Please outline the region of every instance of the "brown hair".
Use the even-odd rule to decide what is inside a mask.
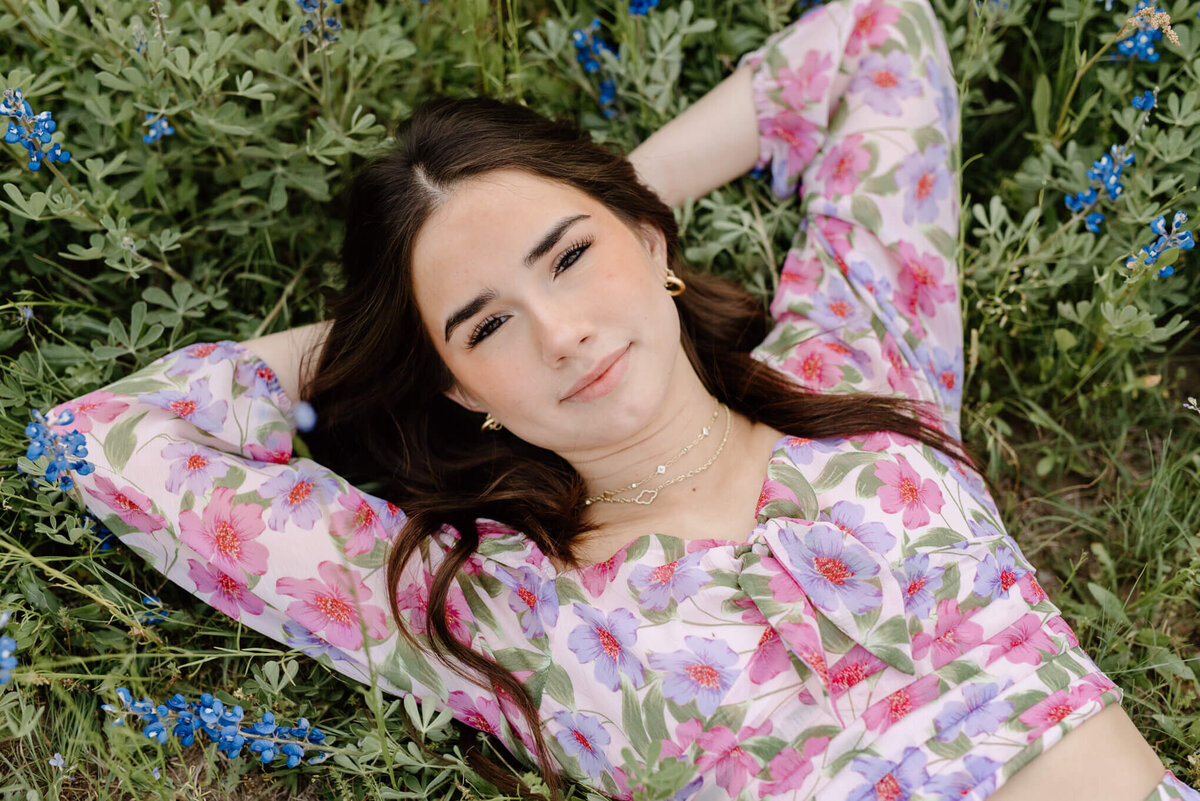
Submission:
[[[535,701],[509,670],[454,639],[443,611],[453,582],[480,542],[475,520],[485,518],[512,526],[532,539],[544,553],[565,564],[575,564],[571,547],[589,528],[582,515],[585,484],[569,463],[553,452],[531,446],[507,432],[480,432],[479,418],[443,396],[454,380],[437,354],[420,317],[412,289],[411,258],[417,234],[444,197],[464,180],[498,169],[516,169],[575,187],[601,203],[628,226],[646,222],[664,233],[669,265],[687,282],[687,291],[676,298],[684,348],[700,379],[713,395],[747,417],[794,435],[812,438],[840,437],[885,430],[902,434],[961,458],[961,447],[919,419],[917,403],[871,395],[827,395],[803,391],[789,378],[749,356],[769,331],[769,320],[761,305],[743,288],[716,276],[690,271],[681,259],[674,213],[637,176],[626,156],[595,144],[571,125],[551,121],[524,107],[484,98],[435,100],[422,106],[398,129],[396,147],[360,170],[349,193],[343,258],[345,289],[332,305],[334,322],[305,393],[319,413],[319,426],[307,439],[315,456],[354,480],[383,481],[381,492],[401,506],[409,517],[388,558],[388,587],[395,587],[404,567],[424,542],[450,524],[461,535],[433,577],[426,622],[433,654],[459,675],[513,698],[534,738],[539,765],[556,798],[562,786],[545,745]],[[402,631],[411,639],[392,592],[390,606]]]

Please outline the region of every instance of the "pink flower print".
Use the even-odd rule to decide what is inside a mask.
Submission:
[[[284,470],[261,486],[258,492],[262,497],[272,499],[268,524],[272,530],[282,531],[289,522],[302,529],[311,530],[318,519],[322,517],[324,508],[332,501],[337,489],[337,480],[325,469],[313,463],[303,463],[296,469]]]
[[[761,515],[764,509],[771,501],[779,499],[785,499],[790,500],[794,499],[794,493],[783,484],[770,479],[766,479],[763,484],[756,507],[756,516]]]
[[[815,759],[825,753],[831,738],[827,736],[818,736],[805,739],[802,749],[786,747],[782,750],[770,761],[768,768],[772,781],[759,785],[758,792],[760,798],[773,798],[801,788],[806,778],[813,772]]]
[[[919,254],[914,246],[907,242],[901,241],[894,247],[903,263],[897,279],[895,302],[908,317],[915,317],[917,310],[930,317],[936,316],[936,303],[947,303],[955,300],[957,296],[956,288],[951,284],[942,284],[944,261],[940,256],[932,253]]]
[[[1052,641],[1042,629],[1040,617],[1032,613],[1025,615],[1011,626],[989,640],[985,644],[997,646],[992,649],[986,664],[990,664],[1001,657],[1012,663],[1022,663],[1037,666],[1043,662],[1043,652],[1053,654],[1058,650]]]
[[[826,181],[826,194],[832,196],[853,194],[859,185],[861,174],[868,169],[871,159],[870,151],[862,145],[864,137],[860,134],[853,134],[838,143],[825,157],[817,174],[817,179]],[[816,51],[809,51],[810,55]]]
[[[844,607],[854,614],[864,614],[882,604],[882,592],[871,579],[879,573],[879,565],[865,550],[831,526],[817,523],[810,526],[802,539],[790,528],[781,532],[779,539],[794,569],[795,578],[816,606],[827,611],[838,610]]]
[[[908,714],[938,697],[940,680],[936,674],[928,674],[868,707],[863,717],[868,729],[882,733]]]
[[[95,422],[109,423],[130,406],[127,402],[116,400],[116,394],[103,390],[97,390],[72,401],[54,407],[48,419],[54,419],[64,411],[71,411],[75,417],[72,423],[57,428],[74,430],[80,433],[90,433]]]
[[[883,115],[897,117],[902,114],[901,100],[910,97],[920,97],[923,93],[922,82],[909,76],[911,65],[908,55],[901,50],[893,50],[886,57],[874,52],[867,55],[860,64],[859,70],[847,89],[851,93],[863,92],[865,103],[876,112]]]
[[[831,666],[828,673],[831,695],[835,698],[845,694],[853,687],[886,667],[884,663],[860,645],[855,644],[848,653]]]
[[[773,724],[768,720],[758,727],[743,727],[736,736],[726,726],[718,726],[700,734],[696,741],[701,750],[696,765],[703,773],[715,768],[715,783],[726,791],[730,798],[735,797],[745,786],[751,776],[758,773],[761,767],[757,758],[743,748],[743,744],[751,738],[764,736],[770,733]]]
[[[331,519],[331,530],[334,535],[343,539],[349,537],[344,546],[344,553],[351,556],[367,553],[373,550],[376,540],[387,540],[388,536],[381,523],[374,507],[356,490],[351,487],[349,492],[338,496],[337,501],[343,510],[334,512]]]
[[[787,196],[789,187],[789,177],[795,175],[807,165],[818,150],[819,139],[817,125],[793,110],[784,110],[772,117],[762,117],[759,122],[760,135],[765,139],[777,143],[773,161],[773,189],[778,195]]]
[[[916,441],[902,435],[887,431],[871,432],[863,439],[861,444],[862,450],[870,452],[880,452],[895,447],[904,447],[915,444]]]
[[[789,251],[785,259],[780,278],[779,292],[803,298],[816,291],[818,283],[823,274],[823,269],[819,260],[809,257],[801,258],[796,251]]]
[[[896,538],[880,522],[864,522],[865,510],[863,506],[847,501],[838,501],[829,511],[821,513],[819,521],[828,522],[872,551],[882,554],[888,553],[896,545]]]
[[[803,590],[792,575],[774,558],[764,556],[761,561],[761,566],[773,574],[768,583],[768,588],[774,601],[783,604],[799,603],[806,614],[811,614],[811,607]]]
[[[324,632],[324,639],[338,649],[359,650],[363,644],[363,626],[371,639],[381,640],[387,635],[386,614],[380,606],[365,603],[373,594],[356,572],[325,559],[318,566],[319,579],[280,578],[276,582],[276,592],[299,599],[287,605],[286,614],[315,633]]]
[[[250,458],[256,461],[277,464],[288,464],[292,457],[292,444],[290,435],[281,431],[273,431],[268,435],[264,444],[252,442],[246,444],[245,449]]]
[[[1034,576],[1032,572],[1027,572],[1017,583],[1023,599],[1032,606],[1048,598],[1048,595]]]
[[[905,559],[902,571],[892,571],[900,587],[904,600],[906,613],[921,619],[927,618],[932,610],[936,591],[942,587],[943,567],[931,567],[929,553],[918,553]]]
[[[1029,571],[1025,567],[1018,565],[1013,550],[1004,545],[999,545],[994,554],[989,554],[976,567],[976,574],[973,587],[974,594],[990,599],[998,596],[1004,598],[1008,597],[1008,591]]]
[[[218,570],[211,569],[195,559],[188,558],[188,575],[195,582],[198,593],[211,594],[207,602],[215,608],[234,619],[240,619],[243,610],[252,615],[260,615],[265,608],[262,600],[250,592],[245,581]]]
[[[900,350],[892,334],[888,333],[884,338],[882,344],[882,354],[889,365],[887,380],[890,387],[896,392],[912,398],[919,398],[920,394],[914,379],[915,371],[910,367],[907,359]],[[919,325],[919,321],[915,317],[912,321],[915,333]]]
[[[1059,723],[1080,708],[1102,695],[1104,690],[1092,683],[1083,683],[1066,690],[1055,691],[1019,715],[1018,720],[1034,729],[1026,736],[1029,743],[1037,739],[1046,731]]]
[[[616,577],[625,561],[627,550],[622,548],[604,562],[597,563],[581,568],[578,575],[581,583],[593,597],[598,597],[603,594],[606,588]]]
[[[254,541],[264,530],[261,507],[253,504],[233,505],[234,489],[222,487],[215,489],[201,519],[192,509],[180,512],[180,539],[219,570],[236,575],[243,571],[256,575],[266,573],[268,552],[266,547]]]
[[[221,342],[219,343],[198,343],[174,352],[167,357],[167,361],[175,360],[167,369],[166,374],[172,376],[196,372],[206,363],[211,363],[239,356],[239,352],[231,342]]]
[[[923,152],[910,154],[896,170],[895,178],[898,188],[902,190],[904,198],[903,218],[906,225],[912,226],[916,223],[932,223],[938,218],[939,202],[950,200],[952,178],[947,165],[947,147],[942,144],[931,144]]]
[[[877,48],[888,39],[887,27],[897,21],[900,15],[899,9],[893,5],[889,5],[883,0],[871,0],[871,2],[860,5],[854,9],[854,26],[847,43],[845,52],[849,55],[857,55],[864,46],[868,48]]]
[[[847,275],[850,269],[844,259],[852,250],[849,238],[854,226],[841,219],[819,215],[812,215],[815,226],[815,231],[822,246],[830,257],[834,260],[843,275]]]
[[[923,479],[902,454],[897,454],[895,463],[884,460],[875,463],[875,476],[885,484],[878,489],[878,497],[884,512],[895,513],[903,511],[902,522],[906,528],[911,529],[927,525],[930,521],[929,510],[939,513],[944,504],[944,500],[935,480],[927,478]]]
[[[165,526],[165,520],[162,516],[152,513],[153,503],[151,499],[129,485],[120,490],[108,479],[101,477],[94,477],[95,488],[87,487],[87,492],[100,500],[115,511],[120,520],[127,525],[147,533],[155,531]]]
[[[1055,616],[1048,619],[1045,623],[1045,627],[1051,631],[1064,637],[1071,648],[1075,648],[1079,647],[1079,641],[1068,623],[1060,616]]]
[[[932,650],[932,664],[934,669],[938,669],[973,648],[981,644],[983,632],[980,626],[969,621],[979,610],[973,609],[965,613],[960,610],[957,600],[953,598],[943,598],[938,604],[935,632],[932,636],[923,630],[912,638],[912,650],[914,658],[921,659]]]
[[[170,460],[166,489],[172,493],[179,493],[182,487],[197,496],[208,492],[213,486],[216,479],[225,475],[229,468],[218,451],[191,442],[185,441],[168,444],[161,450],[162,459]]]
[[[803,63],[794,69],[786,66],[779,69],[776,82],[781,86],[780,99],[786,105],[798,111],[802,110],[810,101],[818,101],[822,99],[830,81],[829,73],[833,65],[832,57],[829,52],[822,52],[815,48],[807,51]]]
[[[203,378],[188,386],[186,393],[175,390],[162,390],[142,397],[143,402],[169,411],[204,431],[211,433],[219,433],[223,426],[229,404],[223,400],[214,402],[209,387],[209,378]]]
[[[815,391],[827,390],[837,385],[842,379],[841,367],[845,359],[819,339],[813,338],[803,342],[796,347],[784,366],[784,371],[795,377],[802,386]]]
[[[408,616],[410,631],[416,634],[428,634],[428,609],[430,591],[433,579],[433,573],[424,569],[421,581],[408,581],[396,596],[397,607],[401,612],[413,610]],[[471,634],[466,622],[471,618],[464,594],[458,586],[453,585],[448,589],[444,611],[447,624],[451,634],[457,641],[469,645],[471,641]]]
[[[763,622],[764,629],[756,648],[747,665],[748,677],[753,684],[763,684],[786,670],[791,664],[786,649],[776,631],[768,624]]]
[[[780,622],[776,628],[778,634],[788,648],[818,676],[824,684],[829,685],[829,672],[824,650],[818,633],[812,626],[794,623]]]
[[[501,715],[499,706],[496,702],[484,697],[473,698],[464,692],[456,690],[451,692],[447,703],[453,711],[457,719],[478,730],[497,736],[501,735]]]
[[[247,388],[245,398],[268,398],[282,393],[281,387],[274,370],[265,363],[259,360],[239,361],[235,371],[235,380],[238,384]]]

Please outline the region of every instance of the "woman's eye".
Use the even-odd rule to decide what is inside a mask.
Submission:
[[[576,243],[567,249],[561,256],[554,266],[553,274],[557,275],[573,266],[579,258],[592,244],[592,240],[589,238]]]
[[[473,348],[481,341],[495,331],[503,322],[505,318],[501,316],[492,316],[482,321],[473,331],[468,339],[468,347]]]

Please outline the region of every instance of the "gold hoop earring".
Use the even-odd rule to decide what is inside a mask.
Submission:
[[[668,267],[667,275],[664,284],[665,289],[667,290],[668,294],[674,297],[678,296],[686,290],[686,285],[684,281],[674,274],[673,270]]]
[[[503,426],[488,413],[485,418],[481,426],[481,430],[488,431],[497,431],[502,430]]]

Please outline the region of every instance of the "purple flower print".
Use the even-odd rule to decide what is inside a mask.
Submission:
[[[905,749],[899,761],[893,762],[880,758],[864,756],[854,758],[850,765],[852,769],[867,779],[867,783],[857,787],[847,797],[847,801],[906,801],[915,790],[927,781],[926,754],[916,746]]]
[[[258,489],[261,496],[272,500],[268,525],[272,530],[281,531],[290,522],[300,528],[311,530],[323,513],[323,507],[331,503],[337,490],[337,480],[326,470],[314,464],[301,464],[298,469],[281,472]]]
[[[941,393],[944,404],[957,408],[961,405],[962,385],[962,371],[963,353],[961,347],[953,352],[947,351],[935,346],[930,350],[928,363],[931,375],[935,384]]]
[[[245,447],[245,451],[251,460],[276,464],[287,464],[291,461],[292,453],[292,442],[290,434],[280,431],[272,431],[266,437],[262,444],[255,442],[248,442]]]
[[[883,524],[877,522],[863,523],[865,512],[864,507],[848,501],[839,501],[828,511],[821,514],[819,520],[831,524],[846,534],[852,536],[868,549],[881,554],[887,553],[895,546],[896,540]]]
[[[904,204],[903,219],[907,225],[933,222],[937,219],[939,201],[949,200],[952,179],[947,164],[947,147],[941,143],[928,146],[923,152],[910,154],[898,167],[895,174],[896,185],[904,192]]]
[[[219,343],[200,343],[178,350],[166,358],[176,360],[167,370],[166,375],[173,376],[194,373],[206,363],[211,363],[237,357],[239,353],[230,342]]]
[[[803,541],[790,529],[783,531],[779,538],[794,568],[794,576],[816,606],[826,610],[836,610],[843,605],[854,614],[862,614],[882,604],[882,590],[866,581],[879,573],[879,566],[863,548],[848,542],[846,537],[836,529],[826,524],[813,524],[805,534]]]
[[[662,566],[652,568],[646,565],[639,565],[630,573],[629,585],[638,592],[638,604],[644,608],[658,610],[666,609],[672,600],[681,601],[692,596],[709,581],[710,576],[698,567],[702,554],[692,554]]]
[[[636,643],[639,619],[627,609],[616,609],[609,616],[596,609],[576,603],[572,606],[575,612],[585,623],[573,629],[568,639],[568,647],[584,665],[596,661],[595,674],[597,680],[611,691],[617,691],[620,685],[619,673],[624,672],[637,688],[644,684],[644,668],[630,649]]]
[[[258,360],[254,361],[238,361],[235,373],[235,381],[248,389],[244,397],[251,398],[263,398],[278,394],[282,389],[274,371],[264,362]]]
[[[921,553],[909,557],[904,560],[902,571],[893,571],[903,594],[906,614],[923,619],[928,618],[936,601],[935,594],[941,587],[944,567],[931,567],[928,553]]]
[[[894,50],[885,57],[876,52],[869,53],[862,61],[858,71],[848,88],[849,93],[863,92],[865,103],[878,113],[887,116],[900,116],[902,112],[900,100],[904,98],[922,96],[923,90],[921,82],[909,76],[911,65],[908,55],[900,50]]]
[[[796,465],[806,465],[811,463],[816,453],[828,453],[836,450],[835,446],[820,440],[808,439],[803,437],[793,436],[787,438],[784,442],[784,449],[789,459]]]
[[[996,699],[1000,692],[1000,686],[996,683],[967,685],[963,689],[963,702],[951,702],[946,704],[943,712],[936,717],[934,723],[940,730],[936,736],[940,741],[947,742],[956,738],[960,730],[969,737],[975,737],[985,733],[997,731],[1011,717],[1013,710],[1012,704],[1006,701]]]
[[[738,669],[731,667],[737,663],[738,655],[722,642],[689,635],[685,637],[685,644],[689,650],[680,650],[668,653],[658,653],[649,655],[649,664],[655,669],[665,672],[662,689],[665,697],[681,705],[696,700],[700,712],[704,715],[713,714],[739,674]]]
[[[508,599],[509,608],[521,616],[522,631],[527,638],[531,639],[545,636],[545,626],[556,624],[559,613],[559,604],[555,584],[552,579],[544,579],[529,568],[523,567],[518,570],[509,569],[498,571],[496,577],[513,592]]]
[[[204,378],[190,385],[186,393],[175,390],[164,390],[142,397],[143,402],[165,409],[186,420],[202,430],[211,433],[217,433],[221,431],[226,415],[228,404],[223,400],[214,403],[208,385],[208,379]]]
[[[1029,570],[1016,564],[1013,551],[1005,545],[999,545],[994,554],[990,554],[978,565],[973,588],[974,594],[988,598],[1007,597],[1009,589],[1015,585]]]
[[[250,592],[245,581],[241,577],[236,578],[218,569],[211,568],[190,557],[187,561],[188,567],[188,576],[195,582],[198,593],[209,595],[208,603],[233,619],[240,619],[243,610],[252,615],[260,615],[264,609],[264,602],[258,597]]]
[[[289,620],[283,627],[288,636],[286,643],[291,648],[302,651],[313,659],[328,653],[333,661],[353,661],[347,654],[332,645],[325,639],[311,632],[299,623]]]
[[[860,303],[843,284],[835,284],[829,288],[829,292],[815,293],[808,298],[813,305],[808,317],[826,331],[843,331],[849,328],[858,326],[865,321]]]
[[[564,711],[554,713],[554,719],[562,728],[554,735],[568,756],[576,757],[581,769],[594,780],[599,780],[602,773],[613,770],[613,766],[602,748],[611,742],[611,737],[604,729],[601,720],[597,717],[580,713],[574,714]]]
[[[167,460],[171,460],[165,489],[172,493],[180,493],[181,487],[198,496],[207,492],[213,487],[214,481],[227,473],[228,466],[217,451],[191,442],[184,441],[170,444],[163,448],[160,455]]]
[[[959,124],[959,106],[955,87],[952,81],[946,80],[948,76],[944,68],[939,65],[932,55],[925,58],[926,77],[929,85],[930,91],[936,98],[936,104],[943,127],[952,139],[957,139]]]
[[[871,153],[866,147],[862,146],[863,138],[862,134],[853,134],[838,143],[825,157],[817,174],[817,179],[826,181],[826,193],[832,196],[853,194],[860,182],[860,176],[870,165]]]
[[[936,775],[922,788],[938,795],[941,801],[959,801],[969,795],[979,798],[985,798],[995,791],[998,770],[1002,763],[983,756],[969,754],[963,759],[967,770],[945,775]]]

